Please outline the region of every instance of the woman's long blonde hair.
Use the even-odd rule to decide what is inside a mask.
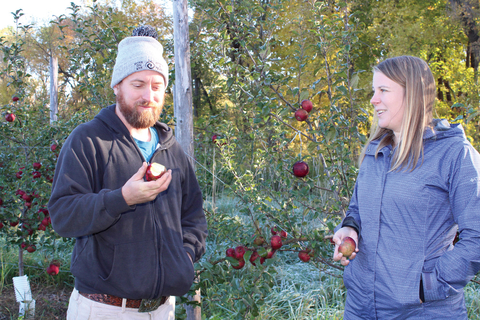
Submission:
[[[397,149],[392,159],[392,166],[390,171],[401,170],[404,168],[414,170],[417,165],[419,158],[423,157],[423,138],[424,132],[427,126],[431,125],[433,118],[433,109],[435,101],[435,81],[432,73],[429,67],[425,61],[419,58],[411,56],[400,56],[387,59],[374,67],[374,72],[380,72],[393,81],[401,85],[405,90],[405,110]],[[359,163],[361,163],[365,156],[366,149],[371,141],[381,139],[376,152],[376,157],[380,149],[389,144],[394,145],[394,134],[392,130],[378,127],[378,115],[374,114],[371,130],[370,137],[361,154]]]

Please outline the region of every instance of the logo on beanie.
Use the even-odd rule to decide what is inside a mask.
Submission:
[[[144,69],[143,68],[143,61],[139,61],[139,62],[134,63],[136,71]]]
[[[149,61],[146,63],[146,68],[150,69],[154,69],[156,70],[157,68],[155,64],[153,63],[155,62]]]

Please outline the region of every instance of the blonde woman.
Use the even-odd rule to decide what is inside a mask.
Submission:
[[[334,260],[339,261],[345,266],[344,281],[347,291],[344,319],[467,319],[463,288],[480,269],[480,156],[466,138],[461,124],[449,124],[446,120],[432,119],[435,96],[435,80],[426,62],[416,57],[401,56],[384,60],[374,68],[372,104],[375,112],[371,136],[360,157],[360,168],[351,202],[345,218],[338,227],[333,239],[335,243]],[[338,252],[338,247],[343,238],[351,236],[357,243],[357,250],[348,259]],[[460,240],[453,245],[458,230]]]

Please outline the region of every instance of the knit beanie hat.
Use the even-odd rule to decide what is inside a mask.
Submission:
[[[134,30],[132,36],[124,39],[118,44],[118,52],[115,65],[113,71],[111,83],[111,89],[126,77],[136,72],[146,70],[154,70],[161,74],[165,80],[165,87],[168,87],[168,67],[167,63],[163,57],[163,46],[157,41],[158,37],[157,33],[153,27],[147,25],[138,27]]]

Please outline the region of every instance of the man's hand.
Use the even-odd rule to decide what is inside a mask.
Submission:
[[[335,242],[335,249],[333,257],[334,262],[335,261],[340,261],[342,265],[346,266],[348,265],[350,261],[348,260],[353,260],[355,257],[357,252],[359,251],[358,246],[358,235],[354,228],[348,227],[342,227],[335,233],[332,240]],[[348,259],[347,258],[343,256],[343,254],[338,251],[338,248],[342,241],[344,237],[350,237],[354,239],[356,244],[356,249]]]
[[[145,203],[154,200],[158,194],[166,190],[170,184],[172,176],[171,170],[169,170],[159,179],[155,181],[144,181],[144,177],[146,172],[147,167],[147,163],[145,161],[142,166],[125,184],[122,188],[122,194],[127,204],[130,206],[137,204]]]

